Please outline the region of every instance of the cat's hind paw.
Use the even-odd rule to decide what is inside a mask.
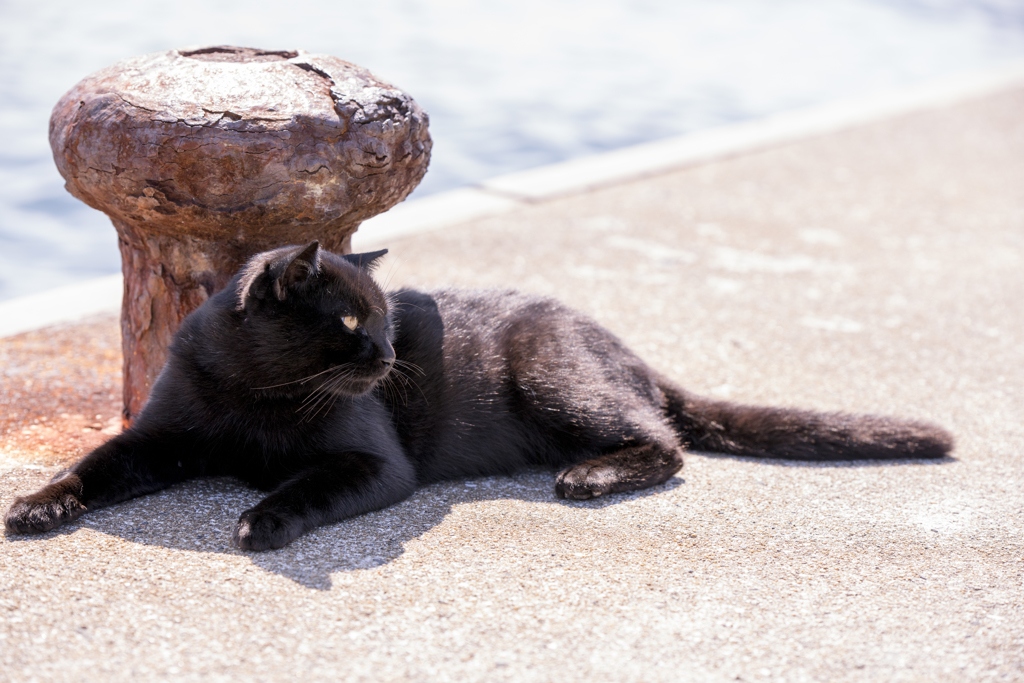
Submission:
[[[81,482],[77,476],[71,475],[63,479],[53,482],[34,494],[17,498],[5,516],[5,528],[8,533],[21,534],[44,533],[73,520],[88,510],[77,497],[81,490]]]
[[[556,492],[560,497],[570,499],[589,499],[608,493],[616,493],[642,489],[664,482],[683,466],[682,450],[678,446],[649,443],[624,448],[574,465],[562,471],[556,479]]]
[[[302,534],[304,529],[300,520],[290,514],[252,508],[242,513],[232,537],[232,543],[240,549],[258,551],[281,548]]]
[[[613,486],[619,481],[618,473],[615,467],[606,465],[596,465],[591,462],[586,462],[564,469],[556,478],[556,494],[561,498],[583,500],[600,496],[611,491]]]

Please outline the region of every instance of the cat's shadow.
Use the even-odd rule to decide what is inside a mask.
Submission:
[[[685,484],[685,480],[677,476],[653,488],[584,501],[559,500],[554,493],[554,472],[539,469],[506,476],[454,480],[425,487],[401,503],[345,521],[313,530],[280,550],[264,552],[242,552],[231,545],[230,538],[240,513],[259,502],[266,494],[229,478],[196,479],[151,495],[94,512],[46,535],[61,535],[87,528],[140,544],[191,552],[239,555],[249,558],[254,565],[311,589],[329,590],[333,573],[371,569],[392,562],[405,552],[406,544],[441,524],[456,505],[481,501],[508,500],[591,509],[599,509],[664,493]],[[815,463],[750,458],[702,453],[704,457],[722,458],[791,467],[877,467],[956,463],[954,457],[924,461],[862,461]],[[29,542],[40,537],[7,535],[8,541]]]
[[[312,589],[329,590],[333,573],[369,569],[389,563],[404,554],[406,544],[442,523],[457,504],[506,499],[596,509],[662,493],[685,483],[677,477],[650,489],[586,501],[560,501],[554,494],[554,474],[549,471],[529,471],[510,476],[449,481],[425,487],[401,503],[342,522],[316,529],[279,550],[264,552],[239,551],[230,544],[231,535],[241,512],[259,502],[266,494],[229,478],[196,479],[157,493],[93,512],[47,535],[69,534],[84,527],[134,543],[185,551],[238,555],[249,558],[254,565]],[[29,542],[40,537],[8,535],[7,540]]]

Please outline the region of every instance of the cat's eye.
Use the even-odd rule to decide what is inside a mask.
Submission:
[[[355,330],[358,325],[358,318],[354,316],[343,316],[342,319],[343,324],[350,330]]]

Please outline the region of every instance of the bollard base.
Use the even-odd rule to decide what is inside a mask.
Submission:
[[[146,233],[127,223],[114,220],[118,232],[124,280],[121,319],[123,357],[124,398],[123,423],[126,429],[142,409],[167,358],[167,350],[184,318],[226,285],[251,255],[281,245],[279,235],[273,241],[215,242],[189,237],[177,238],[161,234]],[[319,237],[325,248],[340,253],[351,253],[351,234],[355,232],[355,227],[350,231]]]

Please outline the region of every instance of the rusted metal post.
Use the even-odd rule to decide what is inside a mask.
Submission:
[[[220,46],[155,53],[119,62],[82,80],[56,104],[50,122],[50,140],[56,163],[70,193],[110,216],[119,236],[125,286],[122,313],[124,364],[124,413],[126,424],[140,411],[165,360],[167,347],[183,318],[224,285],[250,255],[266,249],[318,239],[326,248],[347,254],[351,236],[362,221],[402,201],[426,173],[431,147],[427,116],[406,93],[373,77],[366,69],[327,55]]]

